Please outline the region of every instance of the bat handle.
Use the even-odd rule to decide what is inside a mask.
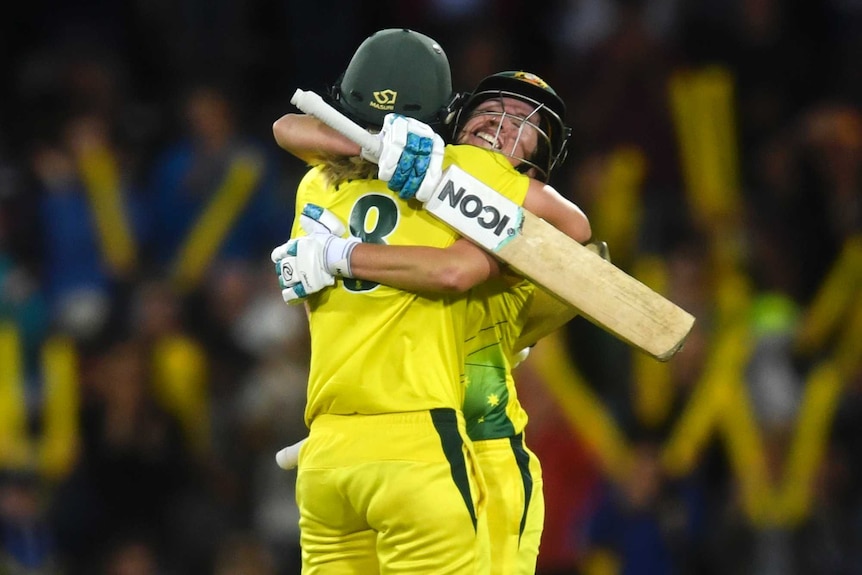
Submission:
[[[288,470],[293,469],[297,467],[300,448],[307,438],[304,438],[298,442],[282,449],[276,454],[276,463],[281,469]]]
[[[317,118],[363,148],[366,153],[366,157],[379,158],[381,143],[377,137],[364,129],[327,103],[315,92],[297,89],[290,101],[295,106],[303,112]]]

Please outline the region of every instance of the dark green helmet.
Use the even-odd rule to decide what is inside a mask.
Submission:
[[[541,119],[538,127],[541,135],[538,149],[534,152],[531,158],[515,158],[523,163],[518,169],[535,168],[540,172],[539,179],[547,180],[552,170],[564,161],[566,154],[566,146],[572,130],[565,125],[566,108],[562,99],[543,79],[532,73],[520,71],[504,71],[484,78],[472,93],[467,96],[458,113],[454,129],[456,136],[479,104],[493,98],[511,97],[535,105]]]
[[[383,29],[368,37],[355,52],[346,70],[333,87],[331,95],[334,104],[343,113],[366,128],[381,128],[385,114],[396,113],[417,119],[436,128],[446,120],[453,97],[451,72],[447,56],[440,45],[429,36],[407,29]]]

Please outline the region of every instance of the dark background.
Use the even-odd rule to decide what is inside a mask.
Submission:
[[[566,350],[562,360],[540,344],[518,373],[530,419],[526,440],[544,462],[547,515],[539,573],[862,573],[859,422],[862,264],[859,259],[862,147],[862,2],[753,0],[466,0],[398,2],[201,0],[97,2],[33,0],[0,22],[0,321],[19,335],[21,365],[2,355],[0,390],[0,573],[285,575],[299,572],[293,475],[275,468],[274,451],[302,437],[307,345],[303,315],[281,303],[267,254],[289,236],[294,191],[305,166],[276,147],[270,130],[297,87],[322,92],[338,77],[361,40],[379,28],[409,27],[438,39],[450,58],[456,90],[467,90],[495,71],[523,69],[542,75],[565,99],[573,132],[568,159],[550,182],[588,212],[597,239],[608,239],[615,264],[656,286],[698,317],[697,327],[679,356],[659,368],[580,318],[553,337]],[[169,279],[180,241],[214,192],[220,168],[251,150],[261,160],[264,176],[200,279],[181,289]],[[84,163],[94,149],[108,151],[121,201],[103,220],[119,222],[125,212],[137,250],[130,263],[113,268],[104,263]],[[70,458],[37,455],[50,427],[44,345],[58,341],[73,355],[75,401],[63,404],[72,423],[59,437]],[[837,370],[836,395],[802,415],[819,366]],[[704,411],[687,417],[713,373],[725,374]],[[669,453],[668,445],[693,442],[691,460]],[[581,392],[596,402],[565,403]],[[595,415],[606,415],[612,427],[597,425]],[[190,189],[181,202],[170,189]],[[699,436],[694,420],[713,430]]]

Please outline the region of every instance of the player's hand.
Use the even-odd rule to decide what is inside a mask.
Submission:
[[[274,249],[271,254],[271,259],[275,264],[276,272],[285,302],[295,302],[334,284],[335,276],[352,277],[350,266],[350,257],[359,240],[353,237],[345,238],[339,237],[345,232],[345,226],[335,214],[320,206],[309,203],[304,206],[300,216],[300,225],[308,235],[290,240]]]
[[[316,236],[325,246],[324,254],[325,268],[332,275],[343,277],[353,277],[350,265],[350,257],[355,246],[361,241],[354,237],[343,238],[345,227],[343,222],[332,212],[315,204],[308,203],[304,206],[300,216],[300,225],[309,236]]]
[[[293,303],[336,283],[334,275],[326,269],[325,261],[326,243],[326,234],[313,234],[308,236],[292,239],[273,250],[271,256],[282,292],[283,299],[287,303]]]
[[[304,298],[334,284],[334,274],[326,267],[326,248],[328,237],[337,237],[344,233],[344,226],[340,219],[328,210],[313,204],[306,204],[300,215],[300,223],[307,236],[290,240],[272,251],[271,258],[275,265],[284,301],[290,303]]]
[[[398,193],[403,200],[415,198],[423,203],[430,199],[433,191],[442,178],[442,166],[445,145],[441,137],[427,125],[417,120],[400,115],[391,113],[386,115],[380,135],[382,143],[380,157],[378,161],[378,178],[387,183],[389,189]]]
[[[316,234],[325,234],[329,235],[342,236],[345,231],[345,225],[334,213],[327,209],[312,203],[307,203],[303,207],[300,217],[300,224],[303,230],[309,235]]]

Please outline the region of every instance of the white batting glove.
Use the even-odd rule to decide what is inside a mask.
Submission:
[[[333,275],[343,277],[353,277],[350,266],[350,257],[355,246],[360,243],[360,239],[350,236],[346,238],[341,237],[345,231],[345,227],[342,221],[331,211],[315,204],[308,203],[303,208],[300,218],[300,225],[309,236],[316,236],[325,243],[325,269]]]
[[[307,438],[305,438],[294,444],[284,448],[277,452],[275,459],[278,466],[284,470],[290,470],[297,467],[300,448]]]
[[[353,250],[360,240],[354,237],[342,238],[345,228],[340,219],[330,211],[317,205],[308,203],[304,206],[300,216],[300,225],[308,235],[291,240],[274,249],[271,254],[271,260],[275,263],[283,298],[287,303],[303,298],[334,284],[334,276],[351,277],[350,258]]]
[[[329,234],[337,236],[342,236],[345,232],[345,225],[334,213],[327,209],[312,203],[307,203],[303,207],[300,217],[300,224],[304,231],[309,235],[317,233]]]
[[[321,238],[322,234],[316,234],[291,240],[273,250],[271,258],[274,263],[284,301],[289,303],[302,299],[327,287],[334,285],[335,281],[334,275],[327,270],[325,264],[326,242]]]
[[[398,193],[403,200],[415,198],[423,203],[430,199],[433,191],[442,178],[442,167],[445,145],[441,137],[427,125],[417,120],[400,115],[391,113],[386,115],[380,135],[382,144],[380,156],[378,160],[378,178],[387,183],[389,189]]]

